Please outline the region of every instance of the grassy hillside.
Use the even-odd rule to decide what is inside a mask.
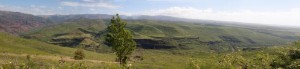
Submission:
[[[170,52],[159,50],[151,50],[139,49],[132,55],[137,55],[142,57],[142,59],[133,62],[133,60],[129,63],[133,65],[132,68],[135,69],[197,69],[201,68],[208,69],[229,69],[227,68],[236,69],[241,69],[245,65],[247,65],[247,68],[252,68],[256,69],[265,68],[271,68],[270,64],[273,62],[270,62],[278,58],[279,54],[289,52],[289,50],[296,49],[295,47],[270,47],[265,49],[246,51],[242,51],[227,53],[229,52],[221,53],[203,53],[195,51],[191,52],[186,52],[183,50],[174,50]],[[33,40],[30,40],[8,35],[9,34],[0,33],[0,52],[1,50],[0,57],[0,67],[6,67],[27,65],[33,68],[48,68],[63,69],[86,68],[115,69],[121,68],[113,61],[115,58],[114,54],[110,53],[97,53],[85,51],[87,57],[83,60],[75,60],[71,59],[72,56],[75,49],[71,48],[57,46]],[[61,55],[67,63],[60,63],[57,61],[61,60]],[[31,56],[29,62],[27,55]]]
[[[275,42],[281,42],[285,40],[288,40],[288,38],[279,37],[282,36],[288,36],[292,37],[296,35],[294,34],[289,32],[270,30],[271,31],[262,29],[261,28],[260,32],[251,29],[239,27],[226,26],[218,25],[213,25],[197,23],[179,22],[160,21],[146,20],[134,20],[132,21],[128,21],[128,28],[136,33],[140,34],[141,35],[153,37],[200,37],[198,38],[202,41],[222,41],[222,39],[218,36],[232,36],[244,42],[247,42],[247,38],[253,40],[253,41],[262,42],[266,41]],[[280,34],[280,35],[276,36],[271,34]],[[263,33],[262,32],[268,32],[269,32],[269,34]],[[274,40],[279,40],[277,41],[272,41]],[[285,34],[281,34],[279,33],[283,33]]]
[[[85,57],[83,60],[75,60],[73,59],[74,53],[76,50],[76,48],[63,47],[54,45],[34,40],[26,39],[10,35],[11,34],[2,33],[1,31],[0,36],[0,68],[3,69],[4,66],[4,69],[15,69],[16,66],[19,69],[19,67],[25,66],[29,66],[29,68],[39,69],[40,68],[53,69],[51,68],[60,69],[68,69],[85,68],[81,65],[83,64],[88,67],[91,68],[102,68],[100,67],[107,68],[111,68],[118,67],[118,63],[114,62],[115,57],[113,53],[99,53],[88,51],[84,51]],[[60,62],[63,61],[63,63]]]
[[[9,35],[10,34],[0,33],[0,52],[3,53],[7,53],[22,54],[26,54],[43,55],[50,55],[65,56],[72,57],[73,55],[73,51],[74,53],[76,49],[74,48],[63,47],[49,44],[42,42],[34,40],[30,40],[17,37]],[[105,60],[112,61],[112,58],[106,57],[104,57],[102,56],[108,56],[113,57],[112,55],[106,54],[102,54],[86,51],[85,50],[88,59],[100,59]],[[98,58],[101,57],[102,57],[104,58]]]
[[[135,38],[140,39],[154,39],[156,40],[161,39],[166,40],[170,39],[175,40],[174,44],[177,45],[181,44],[189,48],[194,48],[185,50],[185,48],[179,49],[154,50],[144,49],[138,49],[134,54],[142,57],[143,59],[129,63],[133,64],[132,68],[141,69],[195,69],[199,68],[210,69],[224,69],[228,68],[235,69],[240,69],[244,65],[248,65],[248,68],[270,68],[270,62],[278,57],[278,52],[280,53],[282,51],[286,52],[285,48],[280,47],[264,48],[252,51],[241,51],[230,53],[226,52],[222,53],[218,53],[210,52],[210,48],[215,45],[208,45],[199,43],[199,42],[220,41],[233,41],[227,43],[242,42],[247,42],[252,43],[249,39],[254,40],[257,42],[260,40],[269,40],[263,42],[269,42],[283,41],[287,42],[292,39],[285,38],[281,36],[292,36],[292,34],[279,34],[282,33],[287,33],[285,32],[275,33],[279,31],[275,31],[268,33],[260,33],[265,31],[259,31],[245,28],[222,26],[209,25],[194,23],[183,24],[180,22],[170,22],[150,21],[142,20],[140,21],[128,21],[128,29],[132,29],[135,34]],[[69,33],[81,31],[78,27],[83,29],[86,31],[85,34],[91,34],[96,33],[100,30],[104,30],[106,24],[102,22],[95,22],[98,20],[90,20],[89,19],[90,23],[86,23],[83,19],[82,21],[72,21],[70,22],[43,28],[39,30],[34,31],[28,34],[31,35],[35,35],[34,39],[25,39],[13,36],[3,33],[0,34],[0,50],[3,54],[0,54],[0,60],[1,66],[22,65],[22,63],[29,64],[26,55],[31,55],[34,62],[34,66],[40,66],[36,68],[55,68],[62,69],[87,68],[118,69],[119,65],[113,62],[115,58],[114,53],[98,53],[87,51],[85,51],[87,56],[85,60],[80,61],[69,59],[73,56],[73,52],[77,49],[67,47],[63,47],[49,44],[34,40],[39,39],[43,41],[48,41],[49,39],[56,38],[55,35],[59,34],[68,33],[67,35],[63,35],[58,37],[63,37],[72,38],[77,36],[72,35],[68,35]],[[60,56],[64,56],[67,62],[63,64],[59,64]],[[227,46],[224,44],[220,44],[222,48],[222,46]],[[208,37],[200,37],[203,35]],[[231,37],[223,37],[225,36],[233,36]],[[244,37],[248,37],[250,39],[244,38]],[[260,63],[263,61],[265,63]]]
[[[114,54],[110,53],[97,53],[93,52],[85,51],[86,59],[82,60],[76,60],[72,59],[73,53],[76,49],[72,48],[58,46],[49,44],[34,40],[25,39],[9,35],[9,34],[4,33],[0,33],[0,64],[0,68],[2,67],[6,68],[10,68],[23,65],[30,66],[30,68],[55,68],[60,69],[87,68],[103,68],[105,69],[110,68],[115,69],[119,69],[119,65],[114,62],[115,57]],[[137,61],[133,64],[133,68],[137,68],[138,69],[142,68],[146,69],[161,68],[166,68],[179,69],[187,67],[186,64],[189,60],[189,56],[172,55],[172,53],[156,50],[138,50],[135,54],[143,57],[143,61]],[[62,60],[61,56],[67,62],[62,64],[58,60]],[[30,61],[28,60],[28,56],[30,56]],[[164,61],[162,60],[167,60],[167,59],[171,61]]]
[[[237,48],[248,47],[255,47],[268,46],[288,44],[288,43],[293,41],[297,38],[295,34],[296,33],[285,31],[280,30],[263,29],[243,27],[229,26],[201,23],[184,22],[176,21],[168,21],[146,20],[127,20],[128,24],[127,25],[127,29],[131,30],[134,34],[134,38],[138,40],[136,41],[144,47],[142,48],[154,48],[153,46],[164,48],[169,48],[192,49],[204,51],[217,50],[217,51],[222,50],[237,50]],[[95,38],[91,39],[100,44],[103,44],[103,37],[101,37],[105,35],[105,29],[109,22],[109,20],[104,20],[82,19],[76,20],[69,20],[60,24],[54,25],[29,32],[23,35],[29,38],[40,40],[48,43],[61,36],[56,35],[75,33],[73,32],[83,32],[94,36],[88,38]],[[151,41],[158,42],[163,41],[163,44],[151,43]],[[75,36],[73,35],[63,35],[66,36]],[[79,45],[82,41],[77,42]],[[81,35],[76,37],[82,37]]]
[[[34,40],[25,39],[18,37],[12,36],[8,34],[4,33],[0,33],[0,63],[0,68],[3,66],[9,65],[13,65],[18,66],[18,65],[23,63],[27,64],[27,56],[30,55],[34,66],[38,66],[38,68],[43,67],[47,68],[50,67],[50,68],[54,66],[58,65],[59,69],[65,69],[63,65],[68,66],[65,68],[76,68],[76,66],[80,67],[95,68],[111,68],[118,69],[118,65],[114,61],[115,57],[113,53],[98,53],[87,51],[85,51],[86,58],[83,60],[75,61],[77,60],[72,59],[73,54],[76,49],[74,48],[63,47],[49,44]],[[161,52],[161,53],[160,57],[164,57],[162,58],[157,58],[160,56],[154,56],[159,54],[154,54],[154,52],[158,53],[161,51],[141,51],[145,53],[139,55],[145,57],[144,61],[135,63],[136,68],[170,68],[168,67],[174,68],[175,63],[167,64],[165,63],[171,63],[169,62],[163,62],[160,60],[165,60],[166,58],[175,57],[177,57],[172,60],[177,63],[184,62],[182,61],[174,61],[178,59],[186,60],[184,59],[188,57],[184,57],[180,58],[180,56],[171,55],[166,53]],[[61,58],[62,56],[65,61],[66,59],[66,64],[61,65],[58,61],[62,59]],[[84,64],[84,66],[77,66],[80,64]],[[166,66],[162,66],[161,64],[168,65]],[[42,63],[42,66],[38,65]],[[184,65],[181,64],[182,68]]]

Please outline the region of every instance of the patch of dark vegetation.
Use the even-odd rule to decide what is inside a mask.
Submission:
[[[254,51],[263,50],[263,48],[261,47],[244,47],[246,48],[241,48],[242,51]]]
[[[163,40],[159,40],[149,39],[133,39],[137,42],[139,48],[140,47],[146,49],[169,49],[176,48],[176,46],[170,46],[167,44],[169,43]]]
[[[252,44],[256,44],[256,42],[249,38],[245,37],[244,38],[245,40]]]
[[[204,25],[211,26],[222,26],[224,25],[212,24],[206,24]]]
[[[241,43],[243,41],[241,41],[235,37],[233,36],[219,36],[219,39],[220,37],[223,41],[231,43]]]
[[[200,38],[198,37],[174,37],[171,39],[180,40],[184,39],[189,40],[198,40]]]
[[[98,33],[87,30],[82,28],[78,28],[78,30],[84,33],[92,34],[93,35],[97,35]]]
[[[183,26],[179,25],[180,28],[187,30],[191,30],[191,28],[187,26]]]
[[[49,43],[62,46],[71,47],[75,47],[80,44],[80,42],[84,40],[83,38],[75,38],[71,39],[51,39],[53,40]]]
[[[223,42],[219,41],[210,41],[206,42],[200,41],[201,44],[210,45],[215,45]]]
[[[61,33],[59,34],[55,34],[52,36],[56,37],[66,35],[70,34],[68,33]]]

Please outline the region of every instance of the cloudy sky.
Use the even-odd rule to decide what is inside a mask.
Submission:
[[[12,11],[19,12],[27,13],[37,15],[48,15],[59,14],[63,15],[72,14],[112,14],[119,13],[122,15],[130,15],[128,16],[137,15],[161,15],[177,17],[197,19],[217,20],[222,21],[232,21],[252,23],[274,25],[299,26],[300,26],[300,0],[0,0],[0,10]]]

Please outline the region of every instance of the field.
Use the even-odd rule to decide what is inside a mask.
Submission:
[[[177,49],[165,50],[138,49],[134,55],[142,56],[142,60],[131,61],[132,67],[130,68],[137,69],[141,68],[146,69],[190,69],[203,69],[201,68],[208,69],[217,69],[215,68],[221,69],[226,68],[241,69],[243,65],[248,65],[248,68],[270,68],[270,64],[280,53],[289,51],[287,50],[297,49],[293,46],[285,46],[287,47],[279,46],[270,47],[259,50],[248,51],[228,52],[219,53],[207,52],[200,52],[187,50],[189,51]],[[71,57],[75,54],[72,53],[77,49],[67,47],[63,47],[54,45],[52,45],[34,40],[29,39],[25,39],[18,37],[12,36],[7,34],[1,33],[1,41],[0,39],[1,45],[1,55],[0,53],[1,58],[0,62],[2,68],[20,67],[41,68],[47,68],[69,69],[78,68],[89,68],[118,69],[122,67],[116,62],[114,62],[115,57],[113,53],[97,53],[88,51],[84,51],[86,56],[85,60],[75,60]],[[66,61],[61,64],[61,60]],[[18,44],[13,43],[18,41]]]

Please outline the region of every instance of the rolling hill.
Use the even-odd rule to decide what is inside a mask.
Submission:
[[[113,53],[99,53],[88,51],[84,51],[86,56],[85,59],[81,60],[75,60],[72,58],[74,55],[74,51],[77,49],[67,47],[63,47],[46,43],[30,39],[26,39],[10,35],[11,34],[1,32],[0,35],[0,67],[9,68],[11,67],[9,66],[18,67],[24,65],[30,66],[30,68],[45,68],[64,69],[89,68],[93,69],[97,68],[104,69],[110,68],[108,69],[118,69],[120,68],[119,64],[118,64],[114,61],[116,57]],[[139,61],[131,62],[134,66],[133,67],[134,69],[149,68],[149,69],[158,68],[168,69],[170,68],[175,69],[179,68],[179,69],[187,67],[186,64],[188,61],[189,56],[184,56],[172,55],[168,53],[163,51],[153,50],[145,50],[141,51],[137,50],[139,54],[138,55],[144,57],[143,61]],[[66,61],[63,63],[59,62],[62,60]],[[167,59],[172,61],[164,61],[162,60],[167,60]]]
[[[51,23],[51,21],[47,19],[37,16],[31,15],[32,14],[27,14],[16,12],[4,11],[0,11],[0,31],[7,32],[13,34],[18,34],[22,32],[26,32],[33,29],[47,25],[49,23]]]
[[[75,54],[72,53],[77,49],[72,48],[57,46],[58,45],[53,45],[46,43],[34,40],[26,39],[10,35],[6,33],[0,33],[0,52],[3,53],[21,54],[25,54],[40,55],[63,56],[71,57]],[[93,52],[87,51],[86,50],[87,58],[90,59],[96,59],[111,60],[113,60],[108,57],[99,58],[97,57],[105,56],[109,56],[113,57],[112,55],[106,54],[101,54]]]
[[[220,47],[224,47],[228,50],[246,47],[254,47],[265,46],[282,45],[287,44],[297,39],[295,32],[267,29],[248,28],[243,27],[220,25],[189,22],[177,21],[170,21],[152,20],[139,19],[135,20],[127,20],[128,24],[127,25],[127,29],[131,30],[134,34],[134,38],[139,44],[142,48],[151,49],[155,47],[157,49],[182,48],[210,50],[219,50]],[[24,34],[28,38],[37,39],[46,42],[53,41],[53,39],[58,37],[57,35],[66,33],[79,32],[77,31],[83,32],[86,34],[91,34],[95,41],[101,44],[104,44],[103,36],[105,35],[105,29],[109,22],[109,20],[103,19],[105,20],[92,19],[80,18],[82,19],[71,20],[65,21],[65,22],[50,26]],[[81,40],[76,43],[79,43],[83,40]],[[71,36],[73,35],[68,35]]]
[[[223,68],[219,66],[227,67],[226,64],[236,63],[246,63],[242,65],[252,66],[251,68],[258,68],[269,67],[269,63],[281,53],[296,48],[289,46],[283,46],[297,40],[298,28],[291,28],[246,24],[237,24],[234,22],[230,22],[206,20],[198,20],[177,18],[165,16],[121,16],[128,22],[126,28],[133,32],[134,36],[134,40],[138,43],[138,49],[134,52],[133,57],[139,57],[131,62],[134,66],[131,68],[142,69],[181,69],[191,67],[190,65],[194,65],[206,69],[210,69]],[[9,12],[1,12],[0,19],[1,23],[0,28],[1,31],[0,36],[0,67],[11,66],[20,66],[27,62],[32,60],[36,64],[37,68],[79,69],[75,67],[82,67],[94,69],[96,68],[115,69],[119,69],[118,65],[114,61],[116,56],[111,52],[110,47],[105,44],[104,40],[106,33],[106,28],[109,24],[111,15],[99,14],[61,15],[39,16],[14,12]],[[86,50],[84,51],[86,56],[85,60],[74,60],[72,57],[76,48],[80,47],[83,46]],[[66,63],[61,64],[59,60],[66,60]],[[10,35],[15,34],[21,35],[22,37]],[[228,65],[235,67],[241,64]]]
[[[229,22],[208,20],[204,20],[188,19],[172,17],[164,16],[121,16],[128,22],[127,29],[131,30],[134,34],[135,40],[144,48],[150,49],[157,48],[193,48],[207,46],[205,47],[213,50],[217,49],[221,46],[226,47],[232,49],[236,49],[239,47],[246,47],[269,46],[287,44],[297,39],[297,28],[293,28],[279,27],[258,25],[250,24],[246,24],[234,22]],[[24,38],[36,39],[43,42],[61,45],[77,46],[81,44],[92,44],[92,47],[85,45],[91,48],[99,47],[100,46],[104,47],[105,46],[103,37],[106,33],[105,29],[109,22],[109,20],[113,15],[99,14],[87,14],[65,15],[43,15],[37,16],[15,12],[1,11],[1,15],[0,21],[1,23],[0,30],[6,32],[14,34],[21,34]],[[89,35],[89,37],[85,37],[85,35]],[[78,33],[82,33],[79,36]],[[195,47],[188,47],[193,46]]]

